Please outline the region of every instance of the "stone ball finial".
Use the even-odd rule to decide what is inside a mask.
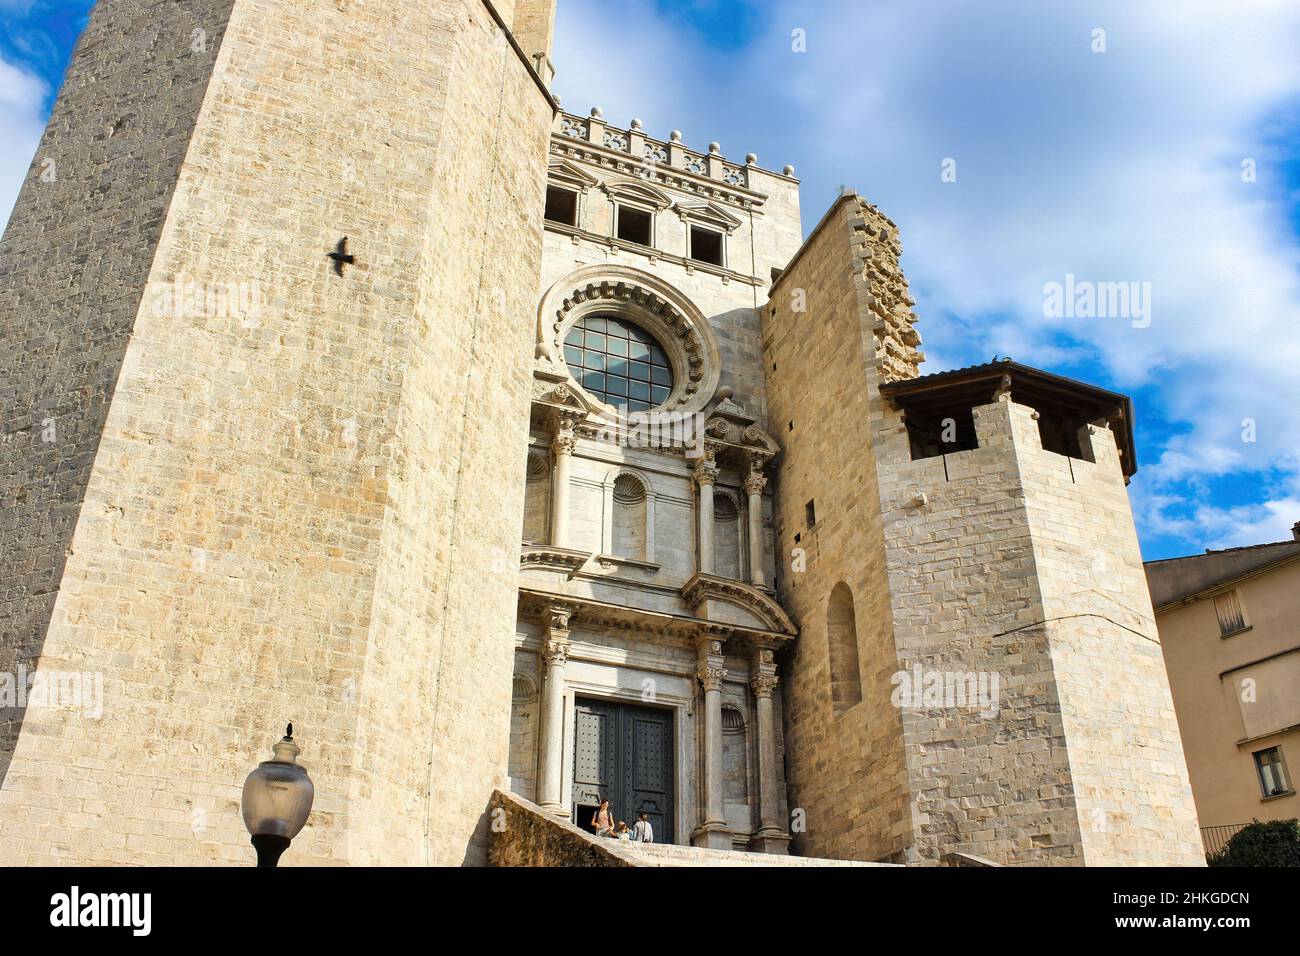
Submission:
[[[711,142],[709,145],[709,154],[716,155],[720,154],[720,144],[717,142]]]
[[[734,389],[729,386],[723,386],[718,389],[717,394],[722,401],[730,401],[734,394]]]
[[[561,102],[561,97],[557,94],[552,94],[552,98],[553,98],[557,106],[560,106]]]
[[[592,106],[590,113],[590,117],[600,119],[603,115],[602,109],[598,106]]]
[[[783,174],[788,177],[793,177],[795,174],[795,167],[790,164],[786,164],[783,169]]]
[[[745,161],[747,165],[756,165],[758,161],[758,157],[755,153],[751,152],[746,155]]]
[[[630,129],[635,130],[641,130],[643,127],[642,121],[638,118],[633,118],[630,123]]]
[[[674,143],[681,143],[682,139],[682,133],[678,130],[673,130],[670,134],[670,141]]]

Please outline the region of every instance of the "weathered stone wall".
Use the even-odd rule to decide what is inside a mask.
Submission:
[[[540,215],[551,105],[481,1],[353,6],[242,0],[236,4],[174,193],[149,271],[152,292],[183,278],[202,283],[246,282],[260,294],[257,312],[157,309],[147,300],[126,324],[133,328],[43,650],[41,668],[101,672],[105,697],[99,721],[60,709],[28,714],[0,800],[0,858],[5,862],[152,863],[247,862],[250,853],[237,808],[241,780],[291,718],[318,790],[315,812],[285,861],[448,864],[485,861],[487,802],[506,771],[517,550],[524,503],[519,468],[527,434],[528,371],[540,259]],[[135,4],[107,3],[105,52],[134,83],[145,67],[115,17]],[[336,276],[323,255],[345,234],[358,263]],[[105,69],[92,57],[68,82],[74,92]],[[71,108],[69,122],[100,129],[99,115]],[[151,211],[134,205],[121,213],[131,225]]]
[[[232,3],[189,0],[161,6],[125,0],[99,2],[73,54],[68,74],[0,245],[0,362],[0,403],[5,408],[0,452],[0,672],[11,674],[39,656],[105,419],[173,191],[213,69]],[[5,778],[21,721],[21,710],[0,710],[0,782]]]
[[[621,848],[617,842],[592,836],[573,824],[545,813],[541,808],[509,792],[498,791],[494,796],[490,817],[491,821],[490,865],[501,867],[519,866],[538,867],[617,867],[634,865],[618,852]]]
[[[1007,398],[973,409],[979,448],[912,462],[900,415],[882,407],[876,435],[901,666],[949,676],[980,673],[998,676],[995,714],[974,704],[904,707],[910,782],[917,805],[918,855],[931,860],[954,848],[1005,863],[1195,865],[1201,862],[1200,844],[1116,446],[1108,428],[1080,436],[1093,461],[1068,458],[1043,450],[1034,411]]]
[[[781,670],[791,813],[795,814],[793,852],[809,856],[878,860],[902,854],[913,838],[899,714],[890,704],[890,677],[899,667],[893,639],[880,502],[876,493],[871,428],[876,352],[856,236],[861,212],[856,196],[838,201],[776,286],[764,318],[764,366],[773,434],[785,445],[776,491],[779,595],[801,632]],[[840,581],[853,592],[863,700],[836,718],[832,710],[827,621],[827,599]],[[814,501],[816,524],[806,526],[805,505]]]
[[[889,853],[935,864],[954,851],[1007,863],[1195,864],[1200,860],[1195,821],[1116,448],[1108,430],[1082,436],[1094,461],[1073,461],[1043,450],[1032,411],[1007,397],[973,410],[979,448],[913,462],[901,414],[880,395],[881,383],[914,377],[921,359],[894,224],[853,195],[841,198],[775,289],[765,335],[771,416],[787,446],[777,494],[783,594],[802,632],[786,670],[792,807],[806,809],[808,832],[795,842],[801,852],[875,860]],[[826,597],[839,579],[853,590],[863,701],[834,716],[826,625]],[[906,698],[895,671],[925,682],[983,676],[992,700]],[[808,311],[801,326],[792,304],[802,292]],[[795,548],[806,549],[807,571],[795,570]],[[806,502],[814,501],[816,524],[806,527]]]
[[[1113,432],[1103,426],[1086,426],[1079,438],[1087,460],[1069,459],[1043,450],[1036,425],[1022,407],[1015,406],[1019,463],[1056,685],[1068,747],[1071,779],[1078,811],[1084,859],[1088,865],[1204,865],[1204,853],[1169,685]]]
[[[1083,863],[1067,750],[1044,617],[1033,542],[1020,480],[1017,441],[1012,413],[1031,411],[1004,401],[974,409],[978,449],[912,462],[900,413],[882,406],[876,429],[899,669],[926,679],[979,673],[998,676],[995,714],[977,705],[905,701],[901,711],[907,739],[909,784],[916,804],[917,857],[937,862],[945,852],[958,850],[1006,863]]]

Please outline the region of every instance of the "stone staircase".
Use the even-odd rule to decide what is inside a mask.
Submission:
[[[619,847],[631,861],[629,865],[647,867],[821,867],[863,867],[892,866],[884,864],[712,849],[664,844],[619,843]]]
[[[540,807],[509,792],[496,790],[491,811],[489,861],[492,866],[622,867],[828,867],[866,867],[895,865],[687,847],[665,844],[639,844],[594,837],[570,822],[547,814]]]

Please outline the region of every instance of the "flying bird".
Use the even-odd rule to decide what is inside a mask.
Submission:
[[[326,255],[334,261],[334,269],[337,275],[343,276],[343,264],[354,264],[356,258],[347,252],[347,246],[348,238],[345,236],[340,239],[334,251]]]

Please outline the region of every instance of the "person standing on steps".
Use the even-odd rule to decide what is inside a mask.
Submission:
[[[633,828],[632,835],[633,842],[654,843],[654,837],[653,829],[648,819],[647,813],[642,812],[638,814],[637,821]]]
[[[608,799],[602,799],[597,810],[593,816],[591,823],[597,837],[607,837],[612,835],[614,823]]]

